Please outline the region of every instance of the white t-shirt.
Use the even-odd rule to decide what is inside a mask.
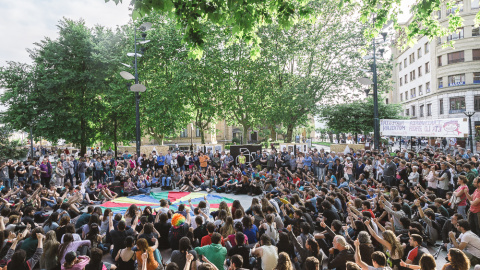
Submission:
[[[476,235],[476,234],[469,230],[459,236],[460,242],[465,243],[467,243],[465,250],[474,256],[478,258],[480,258],[480,237]]]

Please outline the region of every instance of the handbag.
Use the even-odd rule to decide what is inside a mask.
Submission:
[[[461,201],[461,198],[454,195],[452,195],[449,201],[449,204],[451,209],[455,209]]]

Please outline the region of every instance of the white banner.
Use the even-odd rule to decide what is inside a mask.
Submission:
[[[448,119],[424,120],[404,120],[382,119],[380,121],[380,132],[381,136],[403,136],[426,137],[468,137],[468,122],[467,118],[452,118]]]

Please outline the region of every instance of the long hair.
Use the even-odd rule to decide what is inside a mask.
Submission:
[[[134,204],[133,204],[127,209],[126,216],[133,218],[136,216],[136,212],[138,209],[138,207]]]
[[[425,254],[427,253],[423,254],[419,261],[419,264],[422,270],[435,270],[436,268],[436,263],[434,257],[430,254]]]
[[[449,249],[449,253],[451,258],[451,264],[453,267],[453,269],[460,270],[469,270],[470,268],[470,261],[463,251],[460,251],[462,250],[455,248]]]
[[[57,212],[53,212],[46,221],[43,225],[43,227],[48,226],[50,227],[51,226],[53,222],[57,222],[58,221],[59,213]]]
[[[21,250],[16,251],[13,255],[10,262],[7,265],[7,270],[30,270],[30,268],[27,263],[26,260],[26,253],[24,250],[20,249]]]
[[[320,252],[320,248],[319,245],[316,240],[312,239],[313,238],[309,238],[308,237],[307,242],[311,249],[311,251],[316,258],[318,256]]]
[[[53,230],[49,230],[51,231],[47,232],[45,241],[43,245],[43,249],[44,251],[42,255],[42,259],[49,258],[55,258],[58,254],[58,249],[60,245],[61,244],[57,241],[56,232]]]
[[[393,232],[390,230],[385,230],[382,235],[384,240],[388,242],[392,247],[392,250],[390,250],[392,256],[394,256],[397,254],[398,257],[403,257],[403,248]]]
[[[278,257],[278,259],[277,270],[289,270],[293,269],[292,263],[289,256],[286,252],[281,252]]]
[[[68,245],[74,241],[73,236],[71,233],[66,233],[63,238],[63,242],[59,247],[59,253],[57,253],[61,256],[58,258],[62,258],[66,255],[65,253],[68,246]]]
[[[228,216],[232,216],[232,214],[230,208],[229,208],[227,203],[225,201],[221,201],[219,205],[219,210],[225,210],[227,215]]]
[[[230,216],[229,215],[226,219],[225,223],[220,229],[220,231],[219,231],[222,236],[223,237],[225,238],[235,233],[233,226],[233,218]]]

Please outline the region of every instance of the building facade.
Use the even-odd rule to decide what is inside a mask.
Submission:
[[[403,109],[403,115],[413,119],[422,119],[466,118],[464,112],[476,112],[472,119],[472,129],[480,133],[480,34],[479,27],[474,27],[474,19],[479,10],[479,0],[458,1],[452,9],[447,9],[444,5],[437,15],[438,19],[443,26],[448,26],[448,15],[459,9],[459,13],[464,21],[464,27],[459,29],[456,33],[430,41],[425,37],[420,38],[415,45],[404,50],[393,48],[394,65],[393,78],[395,86],[391,96],[391,100],[402,105]],[[456,43],[452,46],[443,46],[452,40]]]

